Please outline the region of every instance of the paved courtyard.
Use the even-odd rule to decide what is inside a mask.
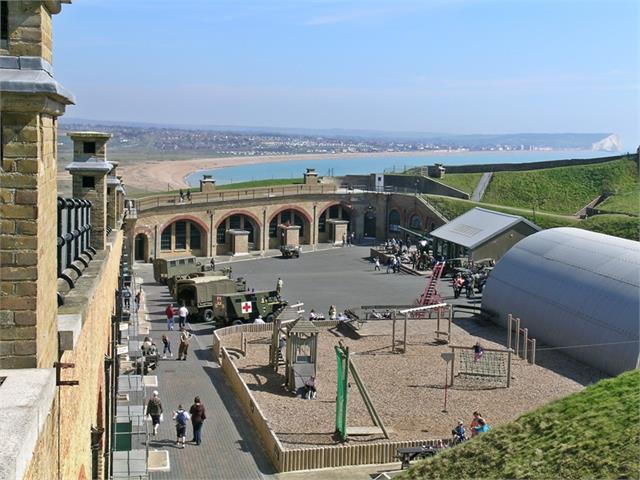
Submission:
[[[171,300],[167,288],[153,282],[151,265],[136,264],[136,276],[142,278],[152,338],[159,346],[161,334],[168,334],[175,357],[162,360],[156,372],[159,382],[159,390],[165,412],[165,421],[161,424],[158,436],[150,438],[149,448],[168,449],[170,457],[171,471],[166,473],[153,473],[153,479],[243,479],[272,478],[275,473],[250,425],[245,419],[224,379],[222,372],[211,357],[212,329],[209,324],[191,324],[195,336],[191,343],[191,351],[187,361],[175,361],[178,345],[178,332],[167,332],[164,310]],[[267,258],[263,259],[235,259],[223,264],[232,266],[234,276],[245,276],[250,289],[274,289],[278,275],[284,280],[284,297],[290,302],[304,302],[307,313],[312,308],[325,313],[332,303],[340,310],[367,304],[411,304],[424,288],[427,278],[373,271],[373,266],[366,258],[369,253],[369,247],[345,247],[304,254],[298,259]],[[188,409],[195,395],[199,395],[206,407],[208,418],[203,429],[203,444],[199,446],[188,443],[185,450],[175,448],[175,428],[170,416],[180,402]],[[380,470],[376,466],[347,470],[322,472],[335,478],[369,478],[369,473]],[[277,474],[277,478],[299,477],[303,473]],[[191,436],[190,426],[187,441]]]

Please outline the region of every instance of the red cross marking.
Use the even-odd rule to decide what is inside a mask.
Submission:
[[[241,308],[244,314],[245,313],[249,313],[252,311],[252,307],[250,302],[243,302]]]

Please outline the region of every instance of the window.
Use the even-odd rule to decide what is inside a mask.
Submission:
[[[277,234],[277,224],[278,224],[277,220],[277,216],[271,220],[271,221],[269,225],[269,238],[276,238]]]
[[[395,232],[399,231],[400,219],[400,215],[398,211],[396,210],[392,210],[389,214],[389,231]]]
[[[340,209],[339,205],[333,205],[335,206],[331,206],[329,210],[329,218],[333,219],[337,219],[341,218],[340,213]]]
[[[6,47],[8,40],[9,36],[8,21],[8,1],[2,0],[4,1],[0,1],[0,47]]]
[[[95,177],[91,176],[82,176],[82,187],[85,188],[95,188]]]
[[[96,142],[83,142],[83,153],[88,154],[95,154],[96,152]]]
[[[190,247],[192,250],[201,248],[201,236],[199,228],[193,223],[191,223],[190,226]]]
[[[224,244],[226,241],[226,227],[224,223],[224,222],[217,228],[216,237],[216,243],[219,244]]]
[[[410,222],[410,228],[420,230],[422,229],[422,222],[420,216],[416,214],[411,217]]]
[[[175,250],[181,250],[186,249],[186,222],[182,221],[177,221],[179,222],[175,222]]]
[[[107,190],[107,195],[111,195],[112,191],[113,190],[109,187]]]
[[[326,232],[326,212],[324,212],[320,217],[318,221],[318,230],[321,234],[322,233]]]
[[[170,251],[171,249],[171,226],[169,226],[162,232],[161,239],[161,251]]]
[[[296,213],[295,215],[294,213],[294,219],[293,224],[301,227],[299,231],[299,236],[302,237],[304,236],[304,221],[302,217]]]
[[[179,260],[178,262],[180,265],[184,265],[186,263],[184,259]]]
[[[254,242],[254,233],[253,224],[245,218],[244,225],[244,230],[249,231],[248,240],[249,244]]]
[[[232,229],[240,229],[241,227],[241,216],[239,215],[234,215],[230,217],[229,222],[229,228]]]

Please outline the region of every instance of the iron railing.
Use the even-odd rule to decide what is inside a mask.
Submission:
[[[91,215],[91,202],[86,200],[58,197],[57,203],[58,211],[57,242],[57,273],[59,278],[63,271],[67,268],[83,253],[90,249]]]

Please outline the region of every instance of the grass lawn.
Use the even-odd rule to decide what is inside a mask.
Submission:
[[[640,185],[636,185],[632,190],[625,192],[618,193],[607,199],[599,205],[596,208],[602,211],[610,213],[622,213],[636,216],[640,216]]]
[[[601,164],[573,166],[518,172],[498,172],[494,174],[483,198],[484,202],[508,206],[530,208],[534,205],[542,211],[565,214],[574,214],[604,191],[619,193],[630,191],[638,186],[638,164],[630,157],[624,157],[620,159]]]
[[[475,189],[479,181],[483,174],[481,173],[465,173],[461,174],[445,174],[444,178],[434,180],[462,191],[471,195]]]
[[[640,371],[631,371],[612,379],[603,380],[579,392],[537,409],[508,424],[496,428],[460,446],[448,450],[429,460],[419,463],[396,478],[400,480],[413,479],[468,479],[472,478],[495,479],[510,478],[525,479],[594,479],[637,478],[640,471],[640,423],[637,418],[640,407]]]

